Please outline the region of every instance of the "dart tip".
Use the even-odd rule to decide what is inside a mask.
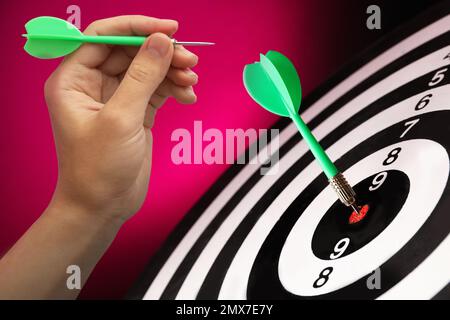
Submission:
[[[194,46],[211,46],[216,44],[212,42],[204,42],[186,41],[179,41],[175,39],[172,39],[172,41],[174,44],[175,45]]]
[[[20,36],[27,38],[28,38],[28,34],[23,34]]]
[[[355,204],[351,204],[351,208],[352,208],[354,212],[359,213],[359,206],[354,203]]]
[[[362,207],[358,206],[355,204],[357,208],[357,210],[356,211],[353,207],[355,205],[352,205],[353,211],[349,217],[348,222],[351,226],[352,225],[356,224],[362,221],[366,216],[369,210],[369,205],[367,204],[363,205]]]
[[[181,42],[178,44],[180,44],[188,46],[211,46],[216,44],[212,42]]]

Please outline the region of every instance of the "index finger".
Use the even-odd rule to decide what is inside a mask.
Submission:
[[[177,21],[166,19],[160,19],[139,15],[128,15],[126,16],[120,16],[99,20],[92,23],[85,29],[84,34],[89,35],[110,35],[127,36],[131,35],[142,36],[147,36],[153,33],[160,32],[170,36],[177,31],[178,25]],[[111,50],[110,46],[102,44],[96,44],[86,43],[65,59],[69,62],[76,62],[90,68],[94,68],[102,64],[109,55]]]

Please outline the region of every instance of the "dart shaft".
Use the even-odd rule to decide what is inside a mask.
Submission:
[[[325,151],[311,132],[306,124],[300,116],[296,113],[291,115],[292,119],[311,150],[314,156],[317,160],[325,173],[331,186],[341,202],[345,205],[352,208],[357,207],[356,202],[356,193],[347,181],[342,173],[340,173]]]
[[[146,37],[142,36],[82,36],[82,41],[84,42],[95,43],[106,44],[123,45],[136,46],[140,46],[145,43]]]
[[[71,36],[67,35],[47,34],[38,34],[32,35],[29,34],[25,35],[28,39],[45,40],[77,41],[78,42],[90,43],[105,44],[121,45],[136,46],[141,46],[146,41],[146,37],[142,36],[91,36],[87,35]],[[183,41],[179,41],[172,39],[173,45],[200,46],[207,46],[212,45],[215,43],[207,42],[199,42]]]
[[[147,37],[141,36],[83,36],[83,42],[99,43],[108,44],[123,45],[136,46],[140,46],[145,43]],[[170,39],[174,45],[197,46],[208,46],[215,44],[211,42],[204,42],[182,41],[178,41],[174,39]]]
[[[344,205],[352,207],[354,210],[357,209],[356,198],[356,193],[346,179],[343,174],[339,172],[334,164],[323,149],[302,119],[297,113],[292,113],[291,117],[299,130],[302,136],[308,145],[310,149],[322,168],[328,179],[331,186],[337,195],[339,199]]]
[[[313,154],[319,163],[322,169],[326,175],[328,179],[331,179],[338,174],[338,170],[334,164],[325,152],[307,126],[301,118],[297,113],[292,113],[291,117],[310,149]]]

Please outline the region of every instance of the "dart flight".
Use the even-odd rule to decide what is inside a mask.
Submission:
[[[293,120],[302,136],[305,140],[315,157],[319,162],[328,179],[333,178],[338,172],[338,170],[320,145],[298,113],[301,102],[301,89],[300,80],[295,68],[289,59],[280,53],[275,51],[269,51],[266,55],[260,54],[260,62],[246,65],[244,69],[244,84],[251,97],[260,105],[272,113],[282,116],[289,117]]]

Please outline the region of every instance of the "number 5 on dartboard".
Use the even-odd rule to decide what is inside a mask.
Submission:
[[[444,78],[445,77],[445,73],[448,69],[449,68],[444,68],[439,70],[435,73],[435,74],[432,79],[428,84],[429,87],[434,86],[441,82]]]

